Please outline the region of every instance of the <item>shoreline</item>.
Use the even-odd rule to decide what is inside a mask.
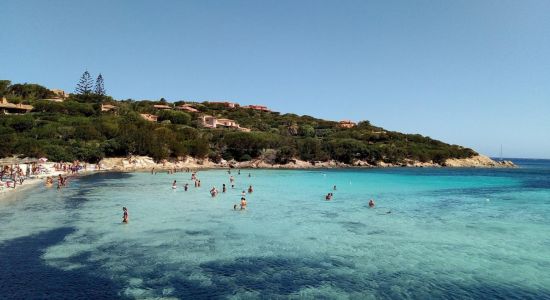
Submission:
[[[59,171],[55,171],[53,168],[53,163],[50,162],[45,164],[46,169],[50,170],[50,173],[45,174],[31,175],[32,176],[24,180],[23,184],[17,184],[15,188],[8,188],[4,186],[4,189],[0,191],[0,201],[16,200],[17,196],[24,192],[35,189],[41,185],[45,185],[45,179],[48,177],[52,177],[54,178],[60,174],[64,176],[70,176],[72,175],[65,172]],[[93,174],[103,171],[95,170],[86,170],[76,174],[76,177],[79,177]]]
[[[149,170],[156,169],[160,170],[181,169],[195,169],[199,170],[210,169],[292,169],[300,170],[319,169],[355,169],[388,168],[400,168],[404,167],[411,168],[514,168],[518,167],[512,161],[507,161],[497,162],[485,156],[479,155],[470,158],[460,159],[447,159],[443,165],[432,162],[406,161],[404,163],[394,164],[379,162],[375,165],[369,163],[364,161],[359,161],[349,164],[334,161],[318,162],[313,163],[296,159],[286,164],[280,164],[268,162],[262,159],[257,159],[241,162],[223,160],[217,163],[206,159],[199,159],[191,157],[187,157],[183,160],[175,161],[166,161],[158,163],[149,157],[143,156],[139,156],[111,158],[106,158],[99,162],[102,170],[117,171],[126,171]]]
[[[91,175],[98,173],[139,172],[149,172],[153,169],[160,171],[165,171],[177,169],[179,170],[188,169],[192,171],[197,170],[258,169],[273,170],[271,169],[286,170],[304,170],[371,169],[402,168],[448,168],[452,169],[469,168],[486,169],[503,168],[516,168],[517,166],[510,161],[498,162],[482,155],[471,158],[446,160],[446,165],[441,165],[430,162],[426,163],[411,161],[401,164],[393,164],[381,163],[374,165],[359,161],[352,164],[348,164],[332,161],[322,162],[313,164],[305,161],[295,160],[286,164],[272,164],[260,159],[243,162],[225,161],[218,163],[213,162],[207,159],[199,159],[188,157],[184,160],[173,162],[166,161],[161,163],[156,163],[151,157],[135,156],[123,158],[106,158],[100,161],[101,169],[97,170],[95,169],[85,170],[77,174],[76,177]],[[39,186],[44,183],[44,179],[49,176],[55,177],[59,174],[69,175],[63,172],[52,170],[53,163],[49,162],[47,167],[52,171],[50,173],[37,175],[24,181],[23,185],[18,185],[15,189],[6,187],[0,193],[0,201],[6,201],[15,198],[23,192],[30,190]]]

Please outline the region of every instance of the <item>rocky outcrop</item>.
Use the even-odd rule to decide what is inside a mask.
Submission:
[[[346,164],[332,160],[323,162],[311,162],[295,159],[286,164],[281,164],[271,163],[261,159],[256,159],[243,162],[221,160],[218,164],[207,159],[199,159],[191,157],[175,161],[164,161],[157,163],[150,157],[142,156],[134,156],[126,158],[105,158],[100,163],[102,170],[126,171],[150,169],[154,168],[159,170],[164,169],[183,169],[234,168],[239,168],[243,169],[250,168],[281,169],[347,168],[351,168],[356,167],[360,168],[387,167],[471,167],[486,168],[509,167],[516,167],[511,161],[497,162],[485,156],[480,155],[469,158],[461,159],[447,159],[443,165],[438,164],[431,162],[422,162],[410,160],[397,164],[386,163],[381,161],[374,165],[368,162],[359,160],[351,164]]]
[[[514,163],[510,161],[495,161],[488,157],[483,155],[479,155],[468,158],[458,159],[447,159],[443,166],[448,167],[473,167],[484,168],[491,167],[495,168],[502,167],[506,168],[507,167],[517,167]]]

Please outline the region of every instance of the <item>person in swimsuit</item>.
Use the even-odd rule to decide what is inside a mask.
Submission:
[[[128,223],[129,219],[128,211],[126,207],[123,207],[123,221],[121,222],[125,223]]]
[[[368,204],[370,208],[374,208],[375,204],[374,200],[372,199],[370,199]]]
[[[337,188],[335,184],[333,187],[333,191],[334,189],[336,192]]]
[[[240,204],[241,210],[245,210],[247,205],[246,199],[243,197],[241,198],[241,202]]]
[[[230,183],[233,183],[234,181],[234,177],[232,176],[230,176]]]
[[[172,186],[173,189],[176,189],[177,187],[176,180],[174,180]]]
[[[252,193],[253,192],[253,188],[251,184],[248,189],[248,193]]]
[[[184,186],[184,191],[188,191],[188,184],[187,182]]]

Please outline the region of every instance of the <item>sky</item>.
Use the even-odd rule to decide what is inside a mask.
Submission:
[[[342,1],[305,0],[293,1],[276,0],[116,1],[105,0],[87,1],[37,1],[1,0],[0,5],[0,79],[8,79],[14,83],[29,82],[73,92],[81,73],[87,70],[94,76],[103,75],[107,92],[116,99],[155,99],[204,101],[209,100],[227,100],[245,104],[262,104],[282,113],[293,113],[334,120],[368,120],[375,125],[406,133],[418,133],[450,143],[466,146],[486,155],[499,156],[501,144],[504,157],[550,158],[550,1],[467,0],[455,1],[346,0]]]

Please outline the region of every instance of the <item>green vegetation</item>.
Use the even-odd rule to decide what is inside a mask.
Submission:
[[[15,155],[37,157],[45,156],[54,161],[67,161],[78,160],[96,162],[104,157],[135,155],[148,155],[157,160],[180,157],[187,155],[218,161],[222,159],[242,161],[260,157],[275,163],[285,163],[295,158],[310,161],[324,161],[332,159],[347,163],[360,159],[374,164],[379,161],[390,163],[399,163],[410,160],[443,162],[446,158],[465,158],[476,154],[473,150],[454,145],[450,145],[424,136],[387,131],[372,125],[368,121],[360,122],[356,127],[347,129],[339,128],[337,122],[292,114],[281,114],[274,112],[263,112],[242,108],[226,108],[218,104],[198,103],[192,105],[201,112],[192,114],[178,111],[156,111],[153,104],[167,104],[165,100],[157,101],[137,101],[131,100],[115,101],[110,97],[104,95],[103,78],[99,78],[100,88],[92,89],[90,76],[85,74],[79,83],[80,94],[72,94],[63,102],[40,100],[52,96],[47,88],[34,84],[12,84],[8,81],[0,81],[0,96],[4,96],[13,102],[17,101],[33,105],[33,112],[23,115],[0,115],[0,157]],[[242,132],[231,129],[213,129],[203,128],[197,117],[202,113],[235,120],[242,127],[250,128],[253,132]],[[157,124],[144,120],[139,113],[151,113],[159,116]],[[116,111],[101,113],[101,104],[111,104],[117,107]]]

